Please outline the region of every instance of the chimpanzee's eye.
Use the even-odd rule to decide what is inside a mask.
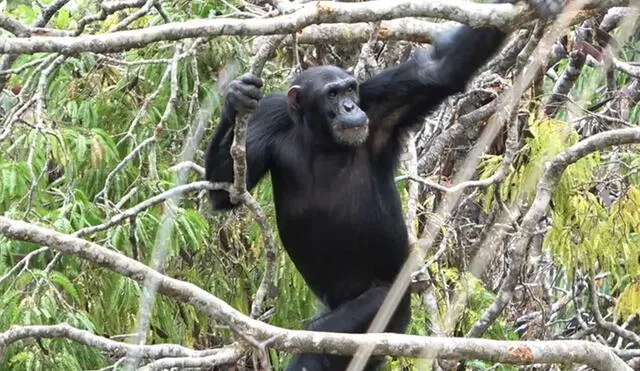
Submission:
[[[331,98],[335,98],[337,96],[337,92],[336,91],[332,89],[332,90],[329,91],[328,96]]]

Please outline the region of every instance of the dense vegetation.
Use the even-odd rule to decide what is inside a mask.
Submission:
[[[184,194],[172,202],[156,204],[108,228],[87,232],[118,214],[180,184],[203,180],[197,168],[183,161],[195,147],[193,163],[202,165],[202,152],[218,117],[225,83],[251,67],[252,39],[243,36],[156,43],[114,54],[85,53],[63,56],[42,53],[18,55],[9,67],[13,73],[0,74],[0,214],[85,238],[149,265],[165,247],[161,271],[168,276],[191,282],[248,314],[264,273],[264,242],[260,225],[246,208],[229,213],[212,213],[204,189]],[[640,84],[640,34],[637,22],[607,30],[619,45],[615,60],[632,70],[608,67],[590,57],[576,61],[575,53],[550,58],[549,73],[539,73],[520,99],[518,116],[497,135],[475,169],[473,180],[489,179],[507,161],[504,178],[481,187],[467,187],[454,211],[441,227],[424,260],[429,263],[415,276],[411,335],[465,336],[496,298],[508,270],[511,241],[534,198],[546,164],[567,148],[599,132],[638,125]],[[639,332],[640,288],[640,153],[636,145],[600,148],[569,165],[554,189],[550,203],[527,248],[527,258],[508,306],[483,334],[492,339],[587,339],[626,351],[639,350],[638,338],[606,326],[598,319],[632,333]],[[63,322],[118,341],[130,341],[138,327],[142,290],[137,282],[71,255],[59,255],[51,248],[0,236],[0,333],[15,325],[55,325]],[[482,136],[487,117],[465,125],[465,130],[443,141],[464,115],[491,104],[523,68],[514,62],[500,63],[501,55],[466,93],[448,101],[411,139],[417,158],[407,160],[397,174],[412,232],[424,239],[447,194],[431,187],[429,182],[450,186],[468,151]],[[118,361],[102,350],[63,339],[25,339],[0,350],[0,370],[82,370],[106,368]],[[147,344],[176,343],[195,349],[215,348],[232,341],[233,332],[188,305],[160,295],[154,297]],[[290,40],[279,47],[262,72],[266,92],[283,90],[296,69],[318,63],[336,63],[348,68],[359,63],[360,41],[300,43],[296,54]],[[278,247],[276,277],[277,295],[266,304],[271,309],[263,319],[276,326],[297,329],[321,309],[286,255]],[[130,29],[200,18],[259,15],[262,7],[240,1],[176,1],[164,1],[126,26]],[[84,17],[100,12],[98,1],[70,1],[40,27],[75,32]],[[402,40],[369,40],[379,69],[403,59],[413,43]],[[42,20],[44,9],[32,1],[0,1],[3,14],[31,26]],[[578,63],[578,73],[558,111],[548,111],[549,97],[572,63]],[[83,33],[107,33],[141,6],[118,11],[86,26]],[[565,29],[564,48],[573,53],[576,32],[601,25],[606,9]],[[266,178],[253,193],[276,234],[270,184]],[[516,369],[506,365],[469,360],[467,370]],[[386,367],[425,366],[432,362],[398,358]],[[271,363],[276,370],[289,355],[270,349]],[[476,251],[491,251],[479,272],[473,266]],[[515,36],[523,39],[516,56],[535,32],[532,28]],[[402,176],[415,172],[428,182],[416,183]],[[430,149],[443,144],[438,154]],[[41,1],[45,8],[55,1]]]

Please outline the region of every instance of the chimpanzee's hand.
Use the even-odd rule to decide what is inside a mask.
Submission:
[[[535,9],[539,16],[544,19],[549,19],[554,17],[559,14],[562,10],[567,0],[524,0],[531,6]],[[509,3],[514,4],[521,0],[496,0],[495,3]]]
[[[236,111],[244,113],[249,113],[253,111],[257,108],[259,100],[263,97],[262,87],[263,83],[261,79],[252,73],[248,73],[232,81],[229,85],[226,100],[227,104],[230,104]]]
[[[561,13],[563,9],[566,2],[565,0],[527,0],[527,3],[536,9],[537,13],[544,19],[548,19],[552,18]]]

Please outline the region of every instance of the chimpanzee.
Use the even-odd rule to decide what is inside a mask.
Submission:
[[[215,182],[232,182],[233,170],[230,148],[233,140],[233,127],[237,112],[252,112],[248,126],[246,153],[247,163],[247,188],[252,189],[268,170],[271,175],[278,230],[282,243],[311,290],[329,310],[306,326],[308,330],[354,333],[366,331],[408,255],[408,235],[394,178],[404,133],[412,126],[418,124],[447,97],[463,90],[471,77],[496,51],[507,35],[494,27],[473,28],[461,25],[437,38],[431,50],[417,50],[408,61],[385,70],[360,84],[349,73],[335,66],[310,67],[296,77],[286,93],[274,93],[262,98],[262,80],[248,73],[230,84],[220,121],[206,151],[206,179]],[[298,354],[289,363],[289,370],[343,370],[351,357],[319,354]],[[385,331],[404,333],[410,318],[410,298],[407,292]],[[226,191],[210,191],[214,209],[234,208]],[[550,5],[540,11],[548,13],[559,0],[548,0]],[[368,369],[376,369],[382,361],[377,358],[368,365]],[[539,6],[542,0],[532,0]]]

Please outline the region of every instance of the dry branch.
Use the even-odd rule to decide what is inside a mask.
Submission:
[[[350,43],[362,43],[367,42],[371,34],[376,29],[372,23],[337,23],[329,24],[311,25],[302,29],[296,35],[298,44],[304,44],[345,42]],[[403,40],[422,43],[430,43],[436,35],[452,27],[454,23],[438,23],[412,18],[400,18],[381,22],[380,26],[377,32],[377,38],[382,41]],[[292,43],[292,37],[289,36],[283,41],[286,45]]]
[[[108,352],[113,356],[122,357],[126,356],[127,352],[133,351],[138,352],[145,358],[152,359],[156,359],[168,357],[200,357],[215,354],[215,350],[198,351],[174,344],[137,345],[126,343],[116,341],[96,335],[88,331],[75,328],[67,324],[61,324],[48,326],[44,325],[22,326],[13,326],[6,331],[0,334],[0,350],[15,342],[30,338],[63,338],[72,340],[82,344]]]
[[[361,346],[372,347],[373,354],[384,354],[397,356],[452,359],[479,359],[495,362],[519,364],[544,363],[584,363],[598,370],[632,370],[607,347],[592,342],[575,340],[567,341],[502,341],[482,339],[427,337],[397,334],[348,334],[287,330],[267,324],[244,315],[220,299],[193,284],[168,277],[135,260],[91,242],[28,223],[0,216],[0,233],[8,238],[49,246],[63,253],[77,256],[105,268],[115,271],[140,283],[150,280],[158,283],[158,291],[176,300],[191,304],[197,309],[230,326],[233,330],[259,342],[270,340],[274,348],[290,352],[321,352],[346,355],[354,354]],[[634,129],[633,133],[621,138],[640,139],[640,129]],[[570,155],[562,160],[574,158]]]
[[[265,213],[261,209],[258,202],[251,196],[246,187],[247,168],[246,155],[246,142],[247,126],[250,114],[246,113],[238,113],[233,132],[233,139],[230,151],[233,161],[233,182],[229,193],[230,201],[234,203],[241,201],[248,206],[261,229],[265,251],[265,272],[252,304],[251,317],[257,319],[262,313],[266,299],[276,290],[272,290],[274,283],[276,266],[275,264],[276,258],[275,241]],[[283,39],[283,36],[271,36],[262,43],[252,61],[251,73],[259,77],[267,61]]]
[[[467,24],[475,27],[491,25],[507,29],[532,18],[532,12],[526,7],[507,4],[481,4],[458,0],[436,0],[428,1],[400,0],[392,2],[384,0],[375,0],[361,3],[345,3],[322,1],[306,4],[294,13],[271,18],[245,20],[241,19],[221,18],[170,23],[143,29],[122,31],[98,35],[85,35],[74,37],[57,37],[5,38],[0,40],[0,53],[11,54],[31,54],[39,52],[53,52],[72,54],[81,52],[110,53],[141,47],[154,42],[226,35],[242,35],[247,36],[285,34],[291,34],[311,24],[372,22],[407,17],[436,17],[448,19]],[[619,0],[606,2],[627,3]]]
[[[141,371],[163,370],[179,368],[180,370],[185,369],[199,369],[204,367],[208,368],[229,363],[233,363],[243,354],[244,350],[242,347],[235,345],[226,346],[217,350],[216,354],[198,357],[186,357],[166,358],[155,361],[148,364],[138,369]]]
[[[563,106],[567,99],[570,91],[579,77],[586,60],[586,56],[581,50],[574,50],[569,55],[569,63],[562,73],[560,77],[556,82],[549,98],[545,104],[545,113],[550,117],[555,117],[559,110]]]

